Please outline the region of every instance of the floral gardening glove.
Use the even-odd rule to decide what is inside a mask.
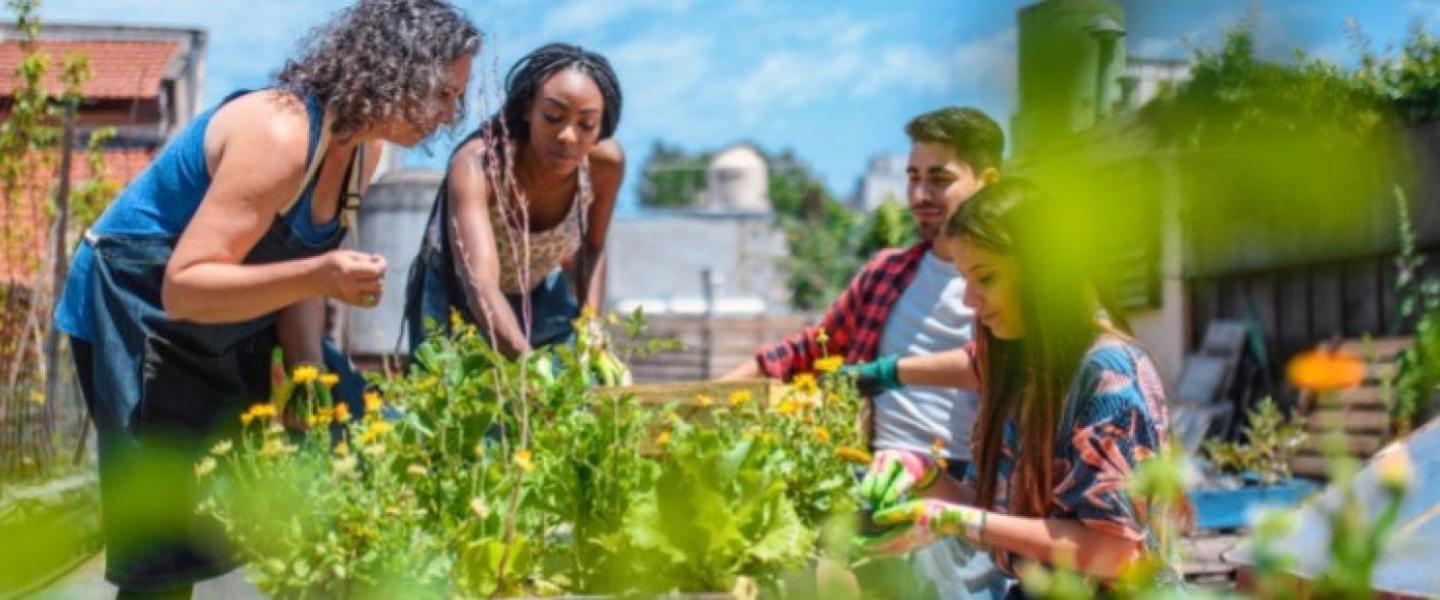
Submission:
[[[939,470],[935,462],[921,454],[900,450],[887,449],[878,451],[874,456],[865,477],[860,484],[860,495],[876,510],[895,504],[906,492],[913,490],[918,491],[926,489],[935,482],[939,475]]]
[[[978,539],[985,523],[985,511],[977,508],[931,499],[908,502],[876,513],[873,518],[877,524],[897,526],[892,530],[876,536],[860,536],[854,541],[860,549],[870,554],[887,555],[907,554],[930,545],[941,539],[962,534],[972,540]]]

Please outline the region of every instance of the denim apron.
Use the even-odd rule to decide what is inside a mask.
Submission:
[[[485,335],[484,321],[478,320],[471,310],[464,279],[470,275],[461,272],[459,263],[455,260],[450,233],[449,170],[440,185],[426,227],[420,250],[411,265],[407,280],[404,325],[412,355],[427,335],[426,323],[430,322],[442,335],[449,330],[451,310],[457,311],[466,322],[480,324],[479,333]],[[568,278],[561,269],[555,268],[529,294],[506,294],[507,301],[517,318],[522,316],[524,303],[530,302],[532,321],[528,339],[534,348],[570,342],[574,336],[573,321],[578,317],[580,310]],[[457,145],[457,149],[483,135],[483,126]]]
[[[239,323],[201,324],[171,320],[160,303],[164,272],[179,237],[165,234],[87,234],[94,253],[91,299],[94,307],[93,396],[89,401],[99,440],[100,478],[107,549],[107,578],[122,588],[139,591],[172,589],[221,574],[238,566],[240,561],[225,541],[219,523],[195,514],[202,493],[193,467],[215,442],[238,434],[240,414],[252,403],[269,396],[268,374],[271,349],[279,343],[275,330],[276,312]],[[336,209],[342,224],[318,245],[305,242],[282,216],[298,205],[292,201],[243,260],[244,264],[259,264],[313,257],[338,247],[343,238],[358,195],[360,170],[355,167],[359,152],[346,171],[346,199]],[[301,186],[301,195],[315,175],[327,146],[329,125],[327,121]]]

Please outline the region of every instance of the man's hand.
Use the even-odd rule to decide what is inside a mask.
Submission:
[[[839,374],[855,377],[858,391],[863,395],[872,397],[888,391],[902,387],[899,377],[897,356],[891,355],[879,358],[872,362],[844,366],[840,369]]]
[[[860,484],[860,492],[863,498],[869,501],[871,507],[878,510],[894,504],[907,492],[913,490],[918,491],[929,487],[939,476],[939,468],[932,460],[918,453],[900,450],[887,449],[878,451],[874,456],[865,477]]]

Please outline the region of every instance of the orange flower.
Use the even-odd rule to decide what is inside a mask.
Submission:
[[[707,407],[713,403],[713,399],[710,395],[700,394],[695,397],[695,401],[697,406],[702,408]]]
[[[1360,384],[1366,376],[1366,368],[1364,362],[1349,351],[1322,348],[1298,355],[1290,361],[1287,370],[1287,375],[1292,385],[1298,389],[1320,393],[1354,387]]]
[[[815,428],[814,434],[819,442],[824,445],[829,445],[831,442],[831,436],[829,430],[823,427]]]
[[[346,423],[352,418],[348,407],[345,403],[340,403],[334,406],[333,415],[335,420],[341,423]]]

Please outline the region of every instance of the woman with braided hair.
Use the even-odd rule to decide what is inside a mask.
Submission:
[[[411,349],[418,347],[432,327],[447,328],[453,311],[485,333],[493,344],[508,355],[519,355],[535,347],[568,341],[574,334],[572,323],[583,305],[600,306],[605,265],[605,241],[624,170],[624,154],[613,136],[620,118],[623,97],[615,74],[604,56],[569,44],[553,43],[534,50],[514,65],[506,77],[506,97],[500,111],[485,122],[456,148],[433,208],[421,248],[410,273],[405,314]]]

